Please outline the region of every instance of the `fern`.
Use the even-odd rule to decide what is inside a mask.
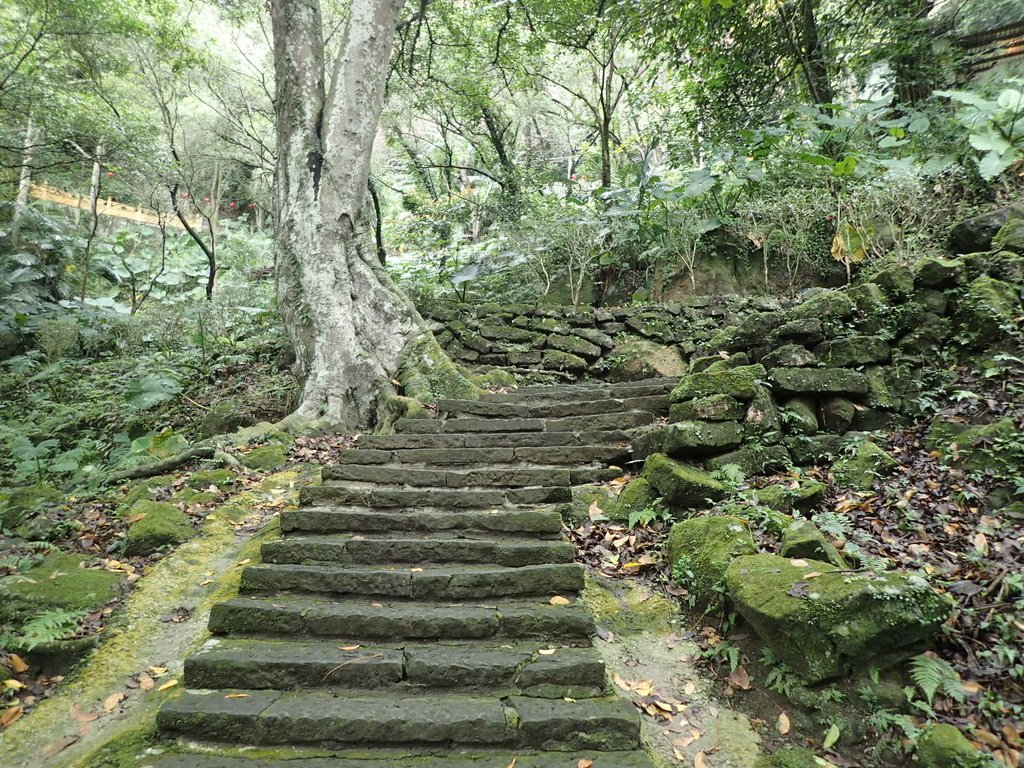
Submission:
[[[37,647],[51,644],[66,638],[75,632],[84,613],[60,609],[55,609],[41,613],[26,623],[14,640],[17,646],[29,652]]]
[[[958,702],[963,702],[966,697],[959,675],[953,667],[946,660],[927,654],[922,654],[910,660],[910,676],[914,683],[923,694],[929,706],[933,705],[936,694],[940,693]]]
[[[847,538],[853,529],[853,525],[851,519],[845,515],[830,511],[825,511],[814,516],[813,520],[821,531],[827,535],[838,538]]]

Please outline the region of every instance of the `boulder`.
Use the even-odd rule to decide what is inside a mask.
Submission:
[[[901,398],[897,397],[890,386],[889,375],[891,369],[879,366],[868,366],[863,370],[868,382],[868,402],[875,407],[897,410],[902,403]]]
[[[744,445],[738,449],[709,459],[705,463],[705,467],[711,471],[719,470],[728,465],[736,465],[746,477],[772,470],[781,470],[786,468],[792,463],[789,454],[785,447],[781,445]]]
[[[776,391],[799,395],[804,394],[867,394],[868,390],[867,380],[863,373],[841,368],[775,368],[769,374],[769,380],[774,384]]]
[[[857,447],[853,455],[842,458],[835,462],[832,469],[833,478],[840,487],[862,491],[870,490],[876,478],[892,473],[900,466],[892,456],[870,441],[863,441]]]
[[[747,409],[745,415],[744,432],[746,436],[756,436],[764,439],[777,441],[781,437],[782,427],[781,417],[770,391],[765,386],[757,385],[755,389],[755,395]]]
[[[1016,203],[1011,205],[1005,206],[964,221],[954,227],[950,233],[949,242],[951,250],[956,253],[965,254],[990,250],[995,237],[1002,227],[1012,218],[1024,218],[1024,203]]]
[[[814,522],[804,519],[795,519],[783,530],[780,550],[780,556],[788,558],[799,558],[827,562],[839,568],[848,568],[847,563],[838,551],[826,538]]]
[[[1000,229],[993,238],[992,247],[993,251],[1007,251],[1019,254],[1024,254],[1024,215],[1018,217],[1010,218]]]
[[[821,321],[834,321],[843,320],[851,316],[855,309],[853,302],[845,293],[836,290],[824,289],[814,293],[811,297],[789,310],[786,315],[786,321],[813,319],[817,319]]]
[[[830,461],[841,454],[845,443],[843,436],[832,434],[821,434],[810,436],[792,436],[785,438],[784,444],[791,456],[794,463],[798,466],[804,466],[826,461]]]
[[[911,655],[921,643],[929,642],[950,614],[951,602],[931,589],[920,576],[900,573],[873,574],[863,573],[851,574],[828,563],[801,559],[793,560],[770,554],[758,554],[735,558],[726,570],[725,581],[728,594],[735,608],[779,658],[795,670],[807,683],[815,683],[842,675],[850,669],[866,665],[876,656]]]
[[[929,311],[922,311],[916,318],[914,326],[899,341],[899,346],[902,351],[912,355],[919,355],[940,347],[944,341],[948,339],[952,332],[949,320]]]
[[[966,292],[958,302],[958,312],[963,323],[979,346],[987,345],[1001,338],[1019,326],[1021,307],[1017,289],[1011,284],[983,275],[970,283]]]
[[[847,292],[847,296],[853,301],[856,308],[860,313],[870,316],[881,314],[888,308],[889,304],[888,300],[881,288],[877,284],[870,282],[864,282],[850,288]]]
[[[778,347],[761,358],[760,362],[765,368],[788,367],[802,367],[818,365],[818,357],[804,346],[790,343]]]
[[[713,502],[724,498],[727,494],[727,488],[719,481],[700,469],[677,461],[661,453],[654,453],[646,458],[642,475],[669,506],[680,508],[702,508]]]
[[[915,298],[925,311],[941,317],[946,314],[949,304],[949,295],[944,291],[932,289],[920,289],[915,293]]]
[[[778,312],[755,312],[746,316],[735,329],[727,334],[728,340],[719,348],[726,349],[742,349],[765,343],[770,338],[772,333],[782,323],[782,314]]]
[[[736,421],[743,418],[746,408],[742,402],[728,395],[718,394],[698,398],[684,402],[671,404],[669,414],[669,422],[675,422],[695,420],[708,421]]]
[[[666,553],[674,581],[687,589],[699,604],[714,605],[721,601],[724,575],[731,562],[738,557],[756,554],[757,548],[746,521],[736,517],[721,515],[710,515],[684,520],[673,525],[666,543]]]
[[[767,376],[766,369],[761,365],[748,365],[722,370],[708,370],[684,376],[676,387],[671,391],[670,401],[676,403],[700,397],[718,394],[728,395],[743,400],[751,400],[756,393],[756,384]]]
[[[965,266],[962,259],[950,259],[938,257],[928,257],[918,262],[915,268],[915,285],[920,288],[931,289],[943,289],[951,287],[957,284],[965,277]]]
[[[13,529],[19,526],[28,518],[36,515],[49,508],[57,505],[63,501],[63,494],[55,487],[46,483],[40,483],[35,485],[0,489],[0,529]]]
[[[280,445],[265,445],[253,449],[249,452],[240,456],[242,463],[250,469],[267,471],[277,469],[288,463],[284,447]]]
[[[875,336],[858,335],[824,342],[815,348],[815,352],[825,365],[837,367],[854,367],[874,363],[881,363],[888,362],[891,352],[889,344],[882,339]]]
[[[786,426],[787,433],[797,435],[814,435],[818,430],[818,422],[814,402],[808,398],[799,397],[791,399],[784,404],[781,411],[782,419]]]
[[[616,346],[616,342],[611,336],[595,328],[590,328],[578,327],[572,329],[572,334],[585,340],[592,344],[596,345],[603,350],[612,350]]]
[[[821,319],[816,317],[805,317],[787,321],[776,329],[774,336],[779,339],[792,341],[804,345],[817,343],[824,339],[824,332]]]
[[[211,485],[216,487],[220,490],[229,486],[234,483],[237,478],[237,473],[230,469],[224,468],[205,470],[193,473],[186,481],[186,485],[190,488],[200,490],[204,490],[210,487]]]
[[[102,605],[114,597],[121,578],[121,574],[86,567],[91,559],[84,556],[60,553],[55,553],[45,557],[41,563],[26,571],[0,579],[0,622],[17,618],[26,618],[54,609],[63,609],[73,611],[85,611]]]
[[[956,466],[975,471],[983,471],[987,468],[1013,469],[1009,464],[1012,460],[1011,455],[992,450],[992,446],[1001,442],[1008,442],[1019,435],[1012,418],[1007,417],[988,424],[976,425],[947,421],[941,417],[935,417],[929,427],[924,439],[924,444],[927,450],[936,451],[951,459]]]
[[[204,415],[199,428],[200,436],[204,438],[235,432],[239,427],[250,426],[256,421],[246,413],[238,401],[229,399],[215,403]]]
[[[825,431],[837,434],[844,434],[850,427],[857,413],[857,408],[853,402],[845,398],[839,397],[831,397],[821,402],[818,409],[820,422]]]
[[[123,541],[125,553],[129,555],[148,555],[167,545],[180,544],[189,539],[195,532],[190,518],[173,505],[168,503],[142,500],[135,503],[128,511],[129,518],[143,515],[128,527]]]
[[[915,747],[916,764],[922,768],[981,768],[994,765],[990,758],[978,751],[958,728],[950,724],[942,723],[930,723],[918,738]]]
[[[914,284],[914,274],[910,267],[900,263],[893,263],[881,267],[869,276],[869,280],[877,285],[890,300],[900,301],[906,298],[913,292]]]
[[[548,349],[543,353],[542,362],[543,367],[551,369],[568,371],[573,372],[581,372],[587,369],[589,364],[586,360],[576,355],[558,350]]]
[[[547,337],[546,344],[547,347],[563,351],[583,358],[591,362],[598,359],[601,355],[602,351],[600,347],[585,340],[577,336],[569,336],[553,334]]]
[[[827,489],[822,482],[811,480],[806,480],[799,483],[795,488],[790,484],[774,484],[754,491],[754,497],[759,504],[779,512],[788,514],[794,511],[807,512],[818,504],[822,500]]]
[[[637,477],[626,484],[622,489],[613,503],[609,504],[606,510],[606,515],[611,519],[624,522],[628,520],[631,514],[649,508],[654,505],[659,497],[656,491],[644,477]]]
[[[730,450],[739,446],[743,438],[743,430],[736,422],[727,422],[683,421],[670,424],[663,432],[662,452],[675,457],[704,457]]]

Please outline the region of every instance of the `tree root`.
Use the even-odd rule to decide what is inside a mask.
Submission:
[[[223,464],[231,466],[238,466],[242,463],[237,457],[225,450],[223,445],[220,441],[225,436],[221,435],[191,446],[172,456],[152,463],[133,468],[115,472],[108,476],[107,482],[111,484],[120,483],[124,481],[156,476],[173,470],[194,459],[201,458],[212,458]]]

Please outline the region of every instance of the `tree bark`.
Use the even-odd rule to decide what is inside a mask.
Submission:
[[[445,356],[413,306],[392,283],[377,258],[363,214],[373,142],[384,100],[385,84],[398,16],[405,0],[352,0],[338,56],[328,72],[318,0],[272,0],[277,122],[277,234],[275,255],[279,304],[296,356],[296,371],[303,383],[299,405],[285,426],[310,425],[358,431],[380,420],[380,408],[394,393],[391,382],[396,379],[413,397],[422,393],[436,374],[469,392],[474,389]]]

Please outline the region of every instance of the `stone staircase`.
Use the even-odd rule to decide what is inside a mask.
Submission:
[[[152,763],[160,768],[322,767],[446,766],[450,768],[572,768],[590,759],[597,768],[649,768],[653,764],[639,746],[640,718],[629,701],[610,695],[603,662],[593,645],[594,621],[577,599],[585,581],[570,544],[562,539],[560,514],[550,505],[571,500],[571,486],[621,474],[608,465],[628,460],[630,428],[648,424],[667,409],[671,378],[627,384],[526,388],[473,401],[440,401],[445,419],[399,421],[394,435],[367,435],[323,470],[324,485],[302,489],[300,508],[281,514],[283,538],[263,545],[261,562],[243,570],[240,596],[213,607],[209,625],[214,637],[185,663],[184,690],[159,710],[158,728],[177,745]]]

